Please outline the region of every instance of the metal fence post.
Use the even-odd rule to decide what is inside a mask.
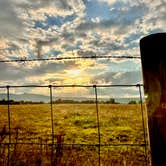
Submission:
[[[99,156],[98,165],[100,166],[100,161],[101,163],[100,159],[101,161],[100,150],[101,141],[100,130],[100,123],[99,116],[98,101],[97,86],[95,85],[93,85],[93,87],[95,91],[95,97],[96,111],[97,124],[98,130],[98,158]]]
[[[10,164],[10,152],[11,138],[11,125],[10,110],[10,90],[9,92],[10,86],[6,86],[7,90],[7,101],[8,115],[8,132],[9,136],[8,145],[8,161],[7,165],[9,166]]]
[[[51,117],[51,121],[52,135],[52,139],[51,154],[51,165],[54,166],[55,165],[54,162],[54,156],[53,158],[54,152],[54,126],[53,111],[53,106],[52,91],[52,85],[49,85],[50,93],[50,105]]]
[[[145,152],[144,156],[145,154],[145,158],[146,166],[147,166],[147,149],[146,145],[147,147],[146,138],[146,131],[144,117],[143,106],[143,102],[141,89],[141,85],[139,84],[137,84],[137,85],[139,89],[140,101],[141,107],[142,119],[142,123],[144,138],[144,154]]]

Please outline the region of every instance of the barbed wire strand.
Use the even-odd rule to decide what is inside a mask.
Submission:
[[[0,60],[0,63],[4,63],[19,62],[29,62],[44,61],[55,61],[68,60],[83,59],[108,59],[106,58],[115,59],[141,59],[141,57],[139,56],[112,56],[106,55],[108,56],[72,56],[62,57],[46,58],[41,58],[25,59],[27,58],[23,59],[24,58],[18,59],[4,60]]]

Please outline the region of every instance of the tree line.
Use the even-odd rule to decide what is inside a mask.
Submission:
[[[20,100],[22,101],[8,100],[10,101],[3,99],[1,100],[0,101],[0,105],[5,105],[9,104],[12,105],[27,104],[40,104],[49,103],[51,102],[36,101],[28,101]],[[59,99],[52,101],[53,104],[91,104],[95,103],[95,100],[87,100],[79,101],[75,100],[63,99]],[[103,104],[121,104],[118,102],[116,102],[114,98],[110,98],[109,100],[105,101],[98,101],[98,103]],[[137,102],[133,100],[130,101],[126,104],[136,104],[141,102]]]
[[[41,102],[32,101],[28,101],[20,100],[22,101],[9,100],[9,101],[5,99],[1,99],[3,100],[0,100],[0,105],[9,105],[7,104],[13,105],[26,104],[42,104],[45,102],[39,101]]]

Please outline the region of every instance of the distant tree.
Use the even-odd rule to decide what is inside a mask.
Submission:
[[[18,101],[21,103],[19,104],[24,104],[25,103],[24,100]]]
[[[60,99],[58,99],[55,101],[52,102],[54,103],[62,103],[63,102],[62,99],[58,98]]]
[[[111,104],[116,104],[116,103],[114,98],[110,98],[108,101],[105,102]]]
[[[129,101],[128,104],[137,104],[137,102],[133,100],[131,101]]]
[[[44,104],[44,102],[42,101],[40,101],[39,104]]]
[[[91,104],[95,102],[92,100],[84,100],[86,101],[81,101],[81,103],[86,104]]]
[[[0,104],[3,105],[3,104],[7,104],[7,101],[5,99],[1,99],[3,100],[0,100]]]

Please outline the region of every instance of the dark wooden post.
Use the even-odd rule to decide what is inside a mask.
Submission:
[[[166,166],[166,33],[156,33],[158,34],[153,34],[145,37],[140,40],[140,45],[141,57],[143,73],[144,83],[144,90],[146,95],[148,96],[147,99],[148,120],[149,126],[150,142],[152,157],[152,165],[155,166]]]

